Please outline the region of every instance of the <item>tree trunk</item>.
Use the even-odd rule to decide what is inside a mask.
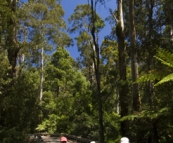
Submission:
[[[16,31],[16,18],[15,20],[14,16],[12,16],[8,19],[7,24],[8,29],[7,33],[6,46],[7,44],[8,58],[9,62],[12,68],[10,73],[10,77],[12,78],[16,76],[16,62],[18,54],[20,49],[18,45],[17,46]],[[13,15],[16,13],[16,6],[17,8],[16,0],[10,0],[12,1],[8,1],[8,5]]]
[[[97,86],[98,100],[98,104],[99,118],[100,132],[99,130],[100,138],[100,142],[103,143],[104,143],[104,134],[103,119],[103,115],[102,102],[102,98],[100,84],[100,61],[99,52],[99,48],[97,44],[96,50],[97,56],[97,60],[96,58],[97,62],[96,75]]]
[[[119,55],[118,53],[119,59],[119,68],[120,84],[119,89],[120,105],[121,109],[120,111],[121,117],[128,115],[128,96],[127,98],[128,92],[128,87],[126,79],[126,49],[124,37],[124,30],[123,13],[122,4],[122,0],[118,0],[118,22],[116,28],[116,33],[118,40],[118,47]],[[122,136],[126,136],[127,135],[128,125],[127,121],[122,121],[121,124],[121,132]]]
[[[92,20],[91,20],[93,27],[92,25],[91,33],[93,41],[93,43],[95,48],[95,52],[94,56],[95,55],[93,59],[94,63],[95,75],[96,76],[97,90],[98,107],[99,121],[99,128],[100,126],[99,133],[99,142],[104,143],[104,132],[103,121],[103,117],[102,100],[101,90],[100,83],[100,52],[98,43],[97,38],[95,35],[96,33],[95,29],[96,15],[94,11],[95,11],[96,3],[94,4],[93,0],[91,0],[92,16]]]
[[[149,12],[148,15],[148,19],[147,24],[148,22],[148,26],[149,32],[148,30],[148,35],[147,35],[149,40],[148,45],[148,55],[147,59],[148,73],[151,69],[152,70],[153,61],[153,57],[155,53],[153,47],[152,48],[153,43],[152,39],[153,29],[153,20],[154,4],[154,0],[149,0],[148,2],[147,0],[146,6]],[[148,103],[150,107],[150,110],[154,110],[153,103],[153,98],[155,94],[154,91],[154,83],[152,81],[148,81],[147,86]],[[151,120],[150,118],[151,126],[154,129],[151,129],[151,134],[149,136],[149,143],[153,143],[151,142],[154,141],[156,143],[160,142],[159,141],[157,137],[158,137],[158,133],[155,131],[157,131],[157,127],[154,122],[153,124],[152,118]]]
[[[141,103],[140,100],[139,87],[138,83],[134,83],[138,78],[138,69],[137,56],[137,52],[135,47],[136,45],[136,32],[134,18],[134,0],[129,0],[129,24],[130,40],[130,50],[131,66],[132,82],[133,82],[132,85],[132,91],[133,107],[133,111],[135,111],[139,112],[140,110]],[[134,120],[134,124],[138,125],[140,124],[140,120],[139,119],[135,119],[137,120]],[[141,139],[138,138],[138,134],[135,136],[137,136],[136,138],[136,142],[140,142]]]
[[[148,50],[147,65],[147,69],[148,71],[152,70],[153,58],[154,54],[152,46],[152,37],[153,29],[152,31],[153,27],[153,20],[152,18],[153,14],[154,2],[151,0],[152,1],[148,1],[147,4],[147,8],[149,12],[148,17],[148,22],[147,20],[148,26],[148,30],[149,28],[148,35],[148,47],[147,52]],[[148,86],[147,88],[148,102],[150,106],[151,111],[153,109],[152,105],[153,107],[153,97],[154,93],[153,84],[150,80],[147,85]]]
[[[152,25],[153,27],[152,22],[152,17],[153,9],[153,5],[149,3],[147,3],[147,8],[149,11],[148,19],[149,19],[148,21],[149,25],[148,30],[149,28],[148,34],[149,32],[148,38],[150,39],[149,41],[148,56],[147,61],[148,71],[152,70],[151,69],[152,61],[152,49],[151,44],[152,44],[151,40],[152,30]],[[152,97],[153,99],[153,85],[151,81],[148,81],[147,86],[147,87],[148,103],[150,107],[150,110],[152,110],[152,105],[153,101]],[[151,129],[151,134],[150,132],[148,139],[149,137],[148,143],[152,143],[153,138],[152,137],[152,131]],[[151,124],[152,126],[152,120],[150,120]]]
[[[166,3],[169,16],[169,18],[170,24],[169,22],[170,28],[170,47],[172,45],[173,39],[173,16],[172,12],[173,14],[172,6],[173,2],[170,1],[172,0],[167,0]]]
[[[136,33],[134,21],[134,0],[129,0],[129,20],[130,36],[130,50],[131,62],[132,78],[132,82],[135,82],[138,78],[138,68],[137,57],[137,53],[135,49],[136,37]],[[139,87],[138,83],[133,83],[132,85],[132,89],[133,105],[133,110],[136,111],[140,111],[140,102]]]
[[[88,77],[91,87],[93,86],[94,76],[94,65],[93,61],[89,61],[89,67],[88,65],[89,70],[88,70],[89,72],[88,75],[89,73]]]
[[[92,49],[95,49],[95,57],[93,58],[94,64],[94,69],[96,78],[97,90],[97,94],[98,106],[99,122],[100,130],[99,128],[99,133],[100,139],[98,140],[102,143],[104,143],[104,133],[103,120],[103,116],[102,101],[101,89],[100,84],[100,63],[99,48],[98,43],[96,41],[95,34],[92,32],[93,41],[94,45],[95,48]]]
[[[43,70],[44,56],[43,58],[44,54],[44,50],[42,46],[41,51],[41,65],[40,78],[40,106],[42,104],[43,90],[43,77],[44,79],[43,74]]]
[[[153,130],[153,138],[155,139],[153,139],[155,143],[159,143],[159,137],[158,133],[157,122],[155,120],[152,122]]]

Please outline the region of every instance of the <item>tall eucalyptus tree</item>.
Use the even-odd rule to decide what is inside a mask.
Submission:
[[[59,1],[58,4],[56,0],[48,1],[50,0],[29,0],[28,3],[24,4],[21,9],[20,14],[21,12],[21,21],[26,30],[27,29],[28,29],[27,33],[27,39],[28,45],[32,47],[30,49],[28,46],[27,52],[28,50],[27,57],[27,61],[31,61],[31,65],[35,65],[39,67],[40,67],[40,104],[42,100],[43,88],[43,79],[44,81],[43,72],[43,67],[46,56],[46,54],[48,55],[51,51],[55,49],[55,47],[64,46],[65,46],[69,45],[71,41],[69,37],[65,34],[65,30],[66,26],[64,19],[63,21],[64,12]],[[40,56],[37,55],[39,54]]]
[[[104,142],[104,137],[103,120],[102,101],[102,97],[100,79],[100,47],[98,41],[98,34],[103,27],[104,27],[104,23],[101,19],[96,13],[96,5],[97,1],[92,0],[88,2],[91,4],[79,5],[78,5],[74,11],[74,13],[69,19],[69,20],[72,24],[70,31],[71,32],[79,31],[79,35],[77,38],[77,43],[78,47],[80,50],[83,57],[87,59],[91,59],[93,60],[88,62],[92,63],[88,66],[93,65],[94,69],[94,73],[96,84],[96,90],[98,109],[98,116],[100,129],[99,130],[99,138],[100,142]],[[88,53],[89,57],[84,56],[87,55],[84,53]]]
[[[128,85],[126,79],[126,47],[125,42],[124,27],[123,10],[123,1],[121,0],[117,0],[118,10],[118,17],[116,21],[117,22],[116,29],[116,33],[118,41],[118,48],[119,66],[120,85],[119,87],[120,105],[120,113],[121,117],[127,116],[128,114],[128,106],[129,108],[128,100],[128,96],[127,98],[128,92]],[[122,121],[121,124],[121,132],[122,136],[126,136],[127,135],[128,127],[127,121]]]
[[[130,50],[131,68],[132,78],[132,82],[136,82],[136,79],[137,81],[139,75],[138,70],[137,52],[136,43],[136,32],[134,18],[135,14],[134,16],[134,0],[129,0],[129,25],[130,41]],[[132,89],[133,105],[133,110],[136,111],[140,111],[140,101],[139,88],[139,84],[137,83],[132,83]]]

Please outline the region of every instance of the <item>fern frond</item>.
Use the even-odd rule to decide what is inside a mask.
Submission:
[[[125,116],[120,119],[120,121],[127,121],[125,120],[133,121],[134,119],[140,117],[137,115],[127,115],[129,116]]]
[[[132,121],[136,118],[145,118],[156,119],[161,116],[165,116],[166,115],[171,113],[169,112],[171,112],[169,107],[163,107],[165,108],[161,108],[161,109],[157,111],[151,110],[152,111],[146,110],[144,110],[140,112],[137,114],[133,114],[126,116],[122,117],[120,120],[120,121],[131,120]]]
[[[149,74],[145,74],[139,77],[136,82],[139,83],[148,82],[149,81],[160,80],[163,75],[164,74],[157,72],[159,71],[150,71],[150,73]]]
[[[172,67],[173,69],[173,63],[170,63],[170,61],[168,59],[164,60],[156,56],[154,57],[159,60],[160,62],[161,60],[161,63],[169,67]],[[172,58],[172,60],[173,60],[173,59]]]
[[[153,86],[157,86],[161,84],[169,81],[173,81],[173,73],[172,73],[168,75],[161,80],[157,83]]]
[[[173,68],[173,53],[171,53],[168,51],[164,49],[159,49],[157,52],[156,56],[153,56],[160,61],[161,61],[161,63],[168,66]]]

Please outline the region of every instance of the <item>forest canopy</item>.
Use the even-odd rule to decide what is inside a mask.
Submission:
[[[68,18],[68,23],[64,18],[66,11],[63,9],[61,0],[30,0],[26,1],[18,0],[0,0],[0,111],[0,143],[27,143],[26,134],[43,133],[53,134],[56,133],[63,133],[93,140],[103,143],[108,143],[119,142],[120,138],[124,136],[128,137],[132,143],[173,143],[173,71],[173,0],[123,0],[111,0],[115,2],[114,9],[109,9],[109,14],[105,20],[99,14],[97,9],[101,4],[108,11],[107,4],[108,0],[86,0],[86,3],[77,5],[74,10]],[[68,50],[72,45],[76,46],[78,50],[79,56],[76,60],[70,54]],[[100,35],[105,26],[110,27],[111,31],[106,35]],[[100,40],[100,36],[105,38]]]

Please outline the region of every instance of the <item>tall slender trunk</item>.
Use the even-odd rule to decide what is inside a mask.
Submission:
[[[126,50],[124,34],[124,24],[123,17],[122,0],[118,0],[118,22],[116,28],[116,33],[118,40],[118,48],[119,54],[118,52],[119,60],[119,68],[120,84],[119,89],[120,105],[121,109],[120,111],[121,117],[128,115],[128,97],[128,87],[126,79]],[[128,125],[127,121],[122,121],[121,124],[121,132],[122,136],[126,136],[127,134],[128,129]]]
[[[155,53],[153,47],[152,48],[153,43],[152,39],[153,29],[153,20],[154,6],[154,2],[156,1],[152,0],[148,0],[150,1],[147,1],[146,5],[148,12],[149,10],[148,17],[148,22],[147,20],[148,26],[148,30],[149,28],[148,35],[148,52],[147,63],[148,69],[147,69],[148,71],[152,70],[153,62],[153,57]],[[150,110],[154,110],[153,102],[153,98],[155,94],[154,91],[154,83],[152,81],[148,81],[147,86],[148,103],[150,107]],[[152,119],[150,119],[151,128],[151,132],[149,136],[149,143],[156,142],[154,143],[159,143],[158,132],[156,131],[157,129],[157,123],[156,125]]]
[[[99,129],[100,141],[102,143],[104,143],[104,133],[103,120],[103,116],[102,101],[101,89],[100,84],[100,63],[99,48],[97,44],[96,49],[97,58],[96,61],[97,59],[97,64],[95,69],[97,70],[95,70],[96,76],[97,85],[97,89],[98,105],[99,119],[100,131]]]
[[[94,65],[93,61],[89,61],[89,66],[88,67],[89,73],[88,78],[90,82],[91,88],[93,84],[94,74],[93,76],[94,70]]]
[[[41,51],[41,65],[40,78],[40,106],[42,104],[43,90],[43,80],[44,78],[43,71],[44,57],[44,49],[42,46]]]
[[[152,37],[153,31],[152,33],[153,25],[153,12],[154,4],[153,0],[151,0],[147,2],[147,8],[149,12],[148,17],[148,22],[147,20],[148,26],[148,30],[149,28],[148,35],[148,45],[147,49],[148,47],[148,52],[147,63],[148,69],[146,70],[150,71],[152,69],[153,59],[153,54],[152,41]],[[148,87],[146,88],[148,88],[147,92],[148,90],[147,96],[148,94],[148,102],[150,106],[150,109],[153,109],[153,97],[154,93],[153,88],[153,84],[150,80],[148,83]]]
[[[13,17],[15,16],[12,16],[8,19],[7,24],[8,28],[7,35],[6,43],[8,54],[8,59],[10,64],[12,68],[10,73],[10,77],[12,78],[16,76],[16,64],[17,58],[20,48],[17,43],[16,34],[16,22],[17,20]],[[8,5],[13,15],[17,14],[16,13],[17,4],[17,0],[10,0],[12,1],[8,1]]]
[[[132,78],[132,82],[135,82],[138,78],[138,70],[137,53],[135,48],[136,38],[136,34],[134,18],[134,0],[129,0],[129,20],[130,36],[130,50],[131,62]],[[133,105],[133,110],[136,111],[140,111],[140,102],[139,87],[138,83],[133,83],[132,85],[132,89]]]
[[[95,23],[97,19],[96,18],[96,3],[95,1],[95,5],[93,0],[91,0],[92,16],[92,20],[91,20],[93,27],[92,25],[91,33],[93,41],[93,43],[95,48],[95,52],[94,56],[95,55],[93,59],[94,61],[94,66],[96,79],[97,87],[97,92],[98,106],[99,122],[99,128],[100,126],[99,133],[99,141],[102,143],[104,143],[104,134],[103,117],[102,100],[101,90],[100,83],[100,52],[98,42],[96,35],[95,27]]]
[[[134,18],[134,0],[129,0],[129,26],[130,42],[130,50],[131,66],[132,82],[133,82],[132,85],[132,91],[133,107],[133,111],[138,111],[136,112],[140,111],[141,102],[140,101],[139,87],[138,83],[134,83],[138,78],[138,64],[137,59],[136,42],[136,32]],[[137,120],[134,120],[134,124],[137,125],[141,124],[139,119],[135,119]],[[138,134],[135,136],[137,136],[136,138],[136,142],[140,142],[141,139],[138,138]]]
[[[95,55],[93,59],[94,63],[94,69],[96,78],[97,90],[97,96],[98,106],[99,122],[99,128],[100,126],[99,133],[99,141],[102,143],[104,143],[104,131],[103,120],[103,116],[102,101],[101,89],[100,84],[100,63],[99,48],[97,41],[96,43],[95,35],[93,32],[92,34],[94,46],[96,48],[92,48],[95,49]]]
[[[148,33],[149,43],[147,63],[148,69],[146,70],[150,71],[151,70],[152,62],[152,49],[151,44],[152,44],[151,40],[152,30],[152,25],[153,27],[152,20],[153,6],[149,1],[147,4],[147,9],[149,10],[148,19],[149,26],[148,29],[149,29]],[[152,101],[153,95],[153,86],[151,81],[148,81],[147,86],[147,87],[148,103],[150,107],[150,110],[152,110],[152,103],[153,99]],[[152,128],[151,128],[150,132],[151,132],[148,137],[148,143],[152,143],[153,140],[152,135]],[[150,118],[150,122],[151,126],[152,127],[152,121]]]
[[[167,0],[166,3],[169,17],[170,24],[169,22],[170,28],[170,47],[172,45],[173,39],[173,16],[172,12],[173,14],[172,5],[173,3],[171,3],[172,1],[171,0]]]

